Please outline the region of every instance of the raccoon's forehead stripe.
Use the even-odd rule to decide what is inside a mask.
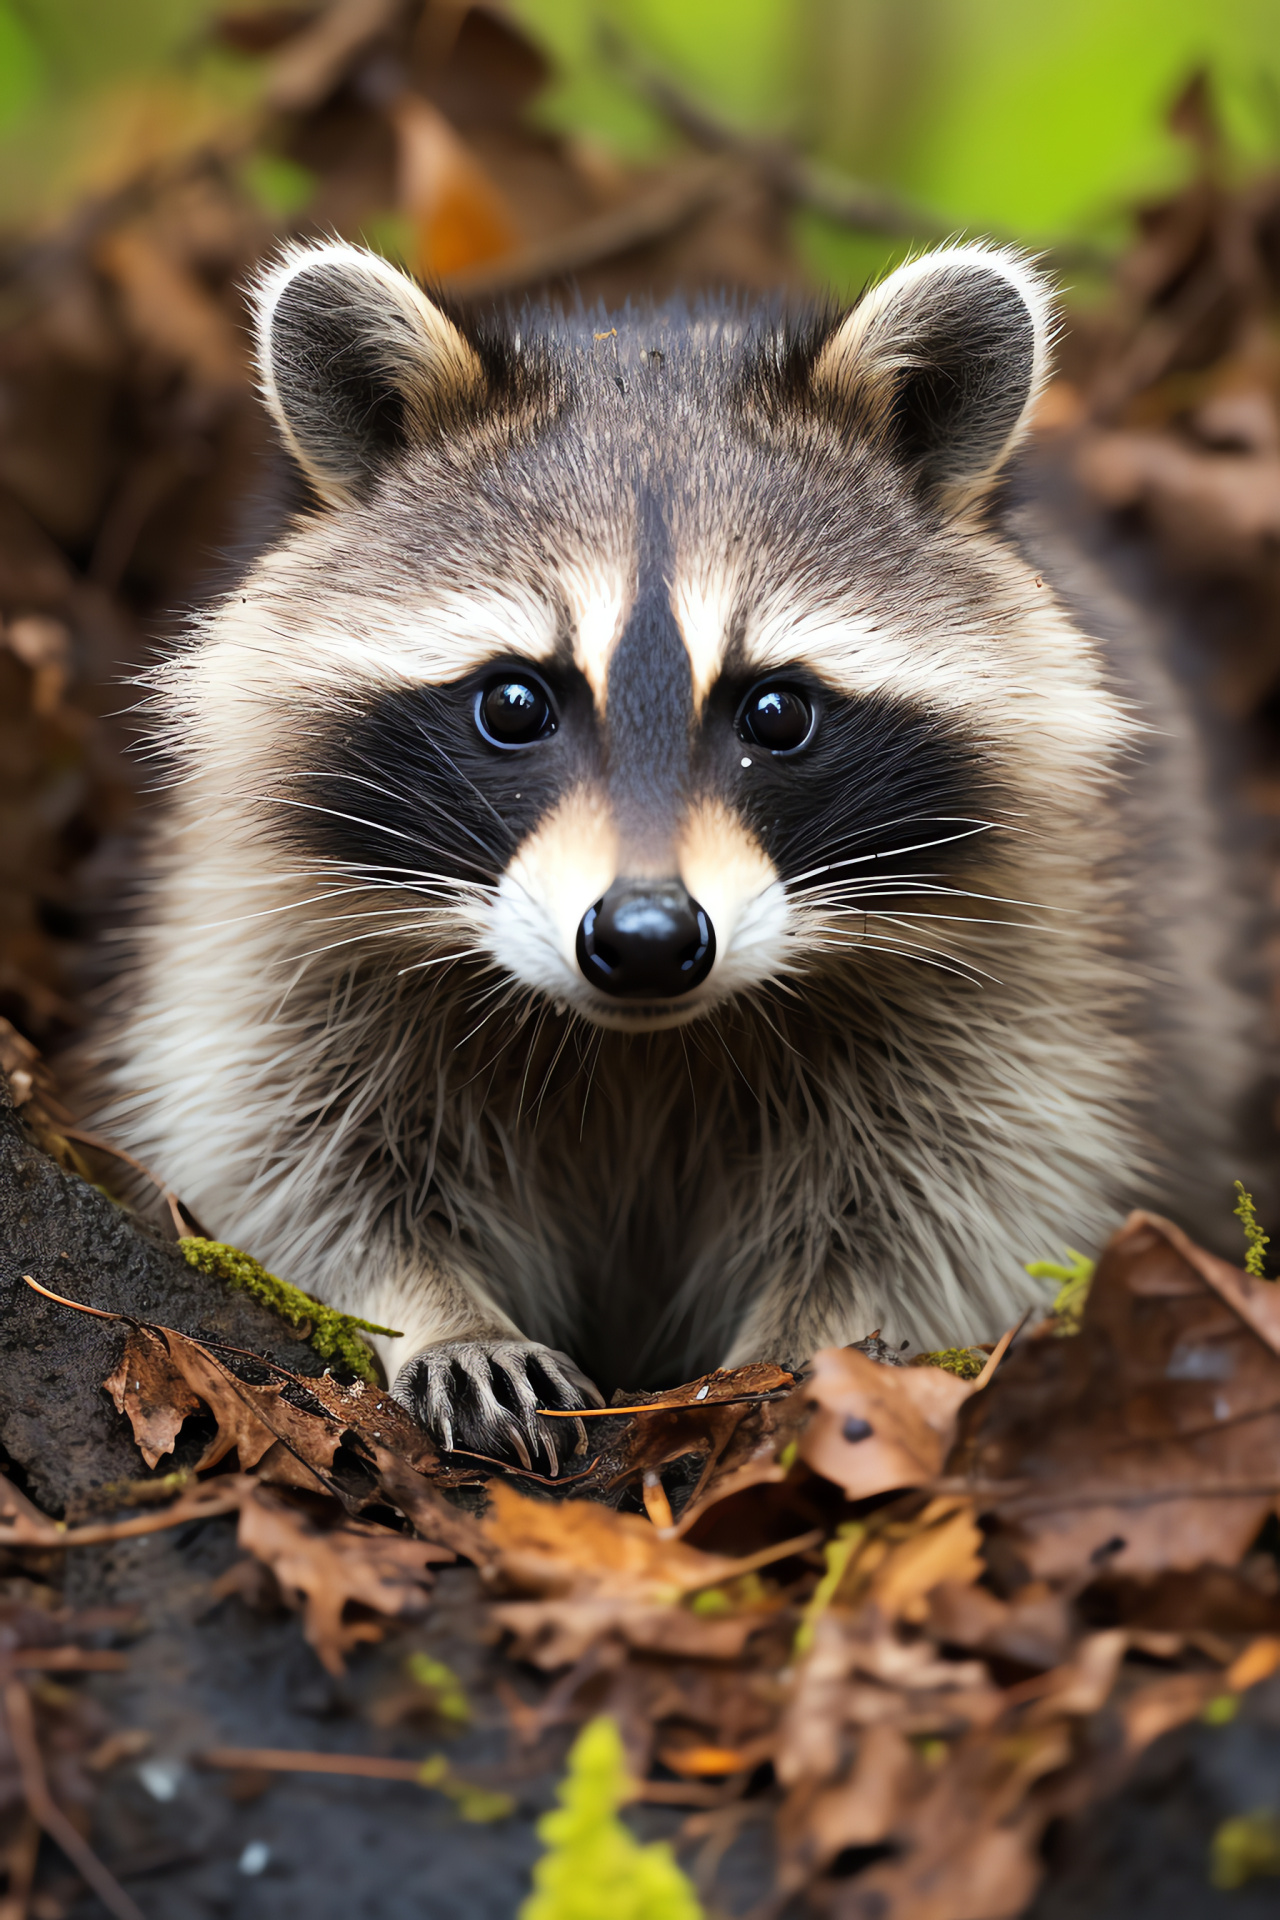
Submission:
[[[625,625],[609,659],[607,688],[609,784],[615,813],[626,838],[649,843],[648,851],[662,862],[665,842],[679,810],[689,766],[692,690],[691,662],[672,607],[670,537],[656,501],[642,499],[638,526],[636,591]]]

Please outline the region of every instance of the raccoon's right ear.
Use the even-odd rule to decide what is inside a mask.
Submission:
[[[1025,256],[1010,248],[971,243],[942,248],[908,262],[868,291],[823,346],[812,368],[813,387],[838,403],[856,427],[907,467],[919,487],[948,511],[960,511],[983,496],[1024,431],[1047,373],[1054,329],[1052,291]]]
[[[473,349],[450,319],[405,275],[380,256],[353,245],[335,242],[309,247],[293,245],[260,275],[252,290],[258,366],[263,397],[285,441],[323,498],[336,505],[359,497],[390,453],[456,418],[483,390],[483,370]]]

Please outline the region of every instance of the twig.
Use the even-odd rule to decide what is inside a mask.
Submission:
[[[266,106],[277,113],[305,114],[322,103],[350,67],[353,60],[374,38],[390,29],[402,11],[401,0],[332,0],[301,32],[291,37],[271,62],[265,92]]]
[[[974,1392],[984,1389],[994,1375],[1012,1344],[1025,1327],[1034,1309],[1028,1307],[1016,1324],[1007,1330],[989,1354],[980,1373],[975,1379],[973,1385]]]
[[[23,1281],[39,1294],[56,1303],[82,1313],[115,1321],[124,1321],[128,1317],[119,1313],[100,1309],[72,1301],[37,1282],[31,1275],[23,1274]]]
[[[697,1401],[672,1402],[665,1401],[572,1410],[537,1408],[538,1417],[574,1419],[621,1417],[650,1412],[702,1412],[721,1407],[744,1404],[767,1404],[787,1398],[793,1390],[791,1386],[760,1393],[745,1393]]]
[[[1034,1492],[1034,1483],[1023,1480],[996,1481],[950,1476],[928,1483],[931,1494],[959,1493],[982,1503],[982,1511],[998,1510],[1009,1517],[1029,1517],[1038,1514],[1095,1507],[1142,1508],[1152,1504],[1183,1500],[1212,1501],[1249,1498],[1274,1499],[1280,1490],[1280,1470],[1265,1480],[1179,1482],[1152,1488],[1129,1488],[1109,1486],[1063,1488],[1059,1491]]]
[[[743,1790],[741,1777],[737,1777],[730,1786],[710,1785],[679,1781],[642,1781],[636,1783],[629,1797],[631,1801],[658,1804],[693,1807],[704,1810],[714,1810],[732,1803],[740,1798]]]
[[[753,1554],[735,1560],[705,1581],[700,1588],[688,1588],[688,1592],[699,1591],[706,1587],[719,1586],[785,1558],[803,1553],[820,1544],[826,1537],[825,1529],[818,1527],[807,1533],[762,1549]]]
[[[29,1647],[13,1649],[0,1662],[0,1672],[6,1665],[15,1669],[49,1671],[127,1671],[128,1661],[123,1653],[104,1650],[92,1650],[71,1646],[53,1648]]]
[[[423,1778],[426,1762],[365,1755],[334,1754],[310,1751],[229,1747],[211,1748],[198,1756],[201,1765],[218,1770],[317,1774],[391,1780],[434,1787],[436,1780]],[[722,1786],[705,1786],[692,1782],[639,1782],[630,1798],[660,1804],[689,1805],[705,1808],[719,1807],[742,1792],[739,1781],[729,1790]]]
[[[748,164],[773,191],[792,203],[802,205],[841,225],[898,238],[936,238],[948,231],[954,223],[893,193],[840,174],[809,160],[783,141],[746,135],[721,121],[637,56],[615,32],[606,29],[601,36],[603,50],[625,79],[685,137],[706,153],[734,157]]]
[[[157,1513],[143,1514],[128,1520],[109,1523],[90,1523],[73,1527],[49,1519],[41,1527],[24,1514],[11,1526],[0,1526],[0,1546],[8,1547],[62,1550],[69,1547],[101,1544],[154,1533],[197,1519],[211,1518],[237,1509],[256,1480],[247,1475],[227,1475],[184,1492],[174,1506]]]
[[[3,1683],[2,1697],[11,1740],[20,1775],[23,1794],[28,1811],[69,1860],[115,1920],[145,1920],[139,1908],[111,1874],[52,1797],[48,1787],[38,1741],[30,1696],[24,1683],[14,1676]]]
[[[602,49],[626,81],[695,146],[707,153],[734,157],[747,166],[783,201],[806,208],[839,226],[903,240],[937,241],[957,232],[957,222],[894,193],[853,178],[808,157],[784,141],[744,134],[723,122],[648,65],[608,27],[601,34]],[[1112,264],[1114,256],[1089,241],[1073,241],[1044,248],[1039,257],[1057,271],[1098,269]],[[1018,235],[985,225],[982,230],[990,238],[1018,243]]]
[[[310,1773],[396,1780],[421,1784],[423,1762],[366,1755],[333,1754],[309,1751],[229,1747],[209,1749],[199,1756],[200,1763],[214,1769]]]
[[[656,1528],[665,1529],[673,1527],[674,1519],[668,1498],[659,1473],[651,1468],[643,1473],[643,1502],[650,1521]]]

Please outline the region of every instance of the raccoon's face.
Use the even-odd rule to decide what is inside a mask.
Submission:
[[[663,310],[604,324],[528,313],[502,327],[464,329],[377,257],[338,245],[290,252],[259,286],[259,344],[266,401],[324,505],[264,565],[231,614],[228,702],[265,691],[292,833],[333,872],[374,893],[398,971],[480,954],[506,978],[607,1027],[674,1027],[763,984],[874,952],[947,966],[935,908],[968,898],[975,854],[1036,755],[1027,728],[1086,742],[1101,699],[1066,645],[1058,680],[1029,693],[1017,637],[1031,584],[975,532],[974,510],[1022,429],[1047,357],[1047,294],[1027,265],[1003,251],[963,246],[911,263],[841,320]]]

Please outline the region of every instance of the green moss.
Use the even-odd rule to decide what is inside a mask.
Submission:
[[[1214,1887],[1227,1890],[1239,1888],[1255,1877],[1263,1875],[1280,1875],[1280,1824],[1272,1810],[1261,1808],[1247,1814],[1228,1819],[1219,1825],[1211,1840],[1210,1877]]]
[[[431,1695],[431,1710],[438,1718],[460,1727],[470,1723],[471,1709],[464,1689],[456,1674],[446,1664],[420,1652],[409,1655],[405,1663],[406,1672],[415,1684]]]
[[[541,1818],[537,1829],[548,1849],[533,1868],[534,1891],[520,1908],[519,1920],[633,1920],[705,1920],[692,1886],[665,1842],[640,1843],[616,1815],[629,1790],[624,1751],[615,1720],[604,1715],[585,1726],[570,1752],[567,1776],[558,1789],[559,1807]]]
[[[925,1353],[915,1357],[910,1364],[918,1366],[927,1365],[938,1367],[964,1379],[974,1379],[981,1375],[987,1356],[974,1350],[966,1348],[951,1348]]]
[[[1234,1213],[1241,1221],[1246,1242],[1245,1269],[1253,1278],[1266,1279],[1265,1256],[1270,1237],[1265,1233],[1257,1219],[1253,1197],[1238,1179],[1234,1184],[1238,1198]]]
[[[509,1818],[516,1808],[513,1795],[471,1784],[456,1776],[444,1754],[436,1753],[422,1762],[417,1774],[418,1784],[441,1793],[451,1800],[461,1818],[469,1823],[486,1824]]]
[[[188,1264],[234,1289],[245,1291],[300,1332],[321,1358],[336,1363],[374,1385],[379,1381],[369,1348],[359,1336],[361,1330],[400,1338],[395,1331],[328,1308],[263,1268],[260,1263],[233,1245],[190,1236],[178,1242]]]

